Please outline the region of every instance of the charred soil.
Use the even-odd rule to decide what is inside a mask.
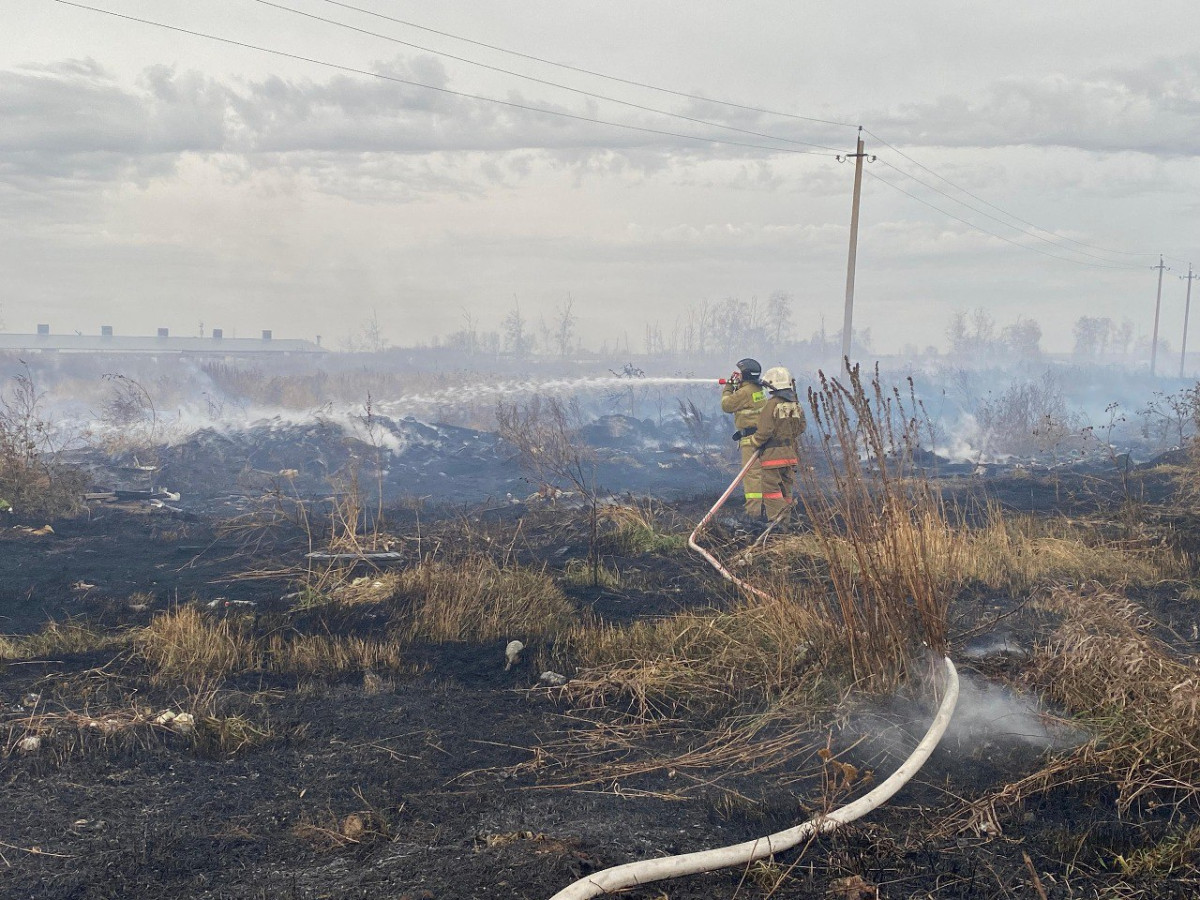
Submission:
[[[630,721],[538,681],[543,670],[566,665],[571,657],[535,627],[482,638],[439,639],[414,611],[429,584],[405,573],[445,554],[449,571],[483,558],[546,580],[553,608],[591,628],[622,627],[684,613],[731,608],[738,595],[686,551],[683,537],[708,504],[697,500],[658,505],[639,521],[606,518],[593,567],[586,510],[503,503],[484,508],[390,511],[398,562],[339,573],[340,595],[304,569],[310,537],[289,525],[266,542],[228,526],[230,512],[173,513],[104,507],[40,534],[9,527],[0,534],[0,611],[9,642],[0,679],[0,804],[0,893],[12,898],[541,898],[606,865],[747,840],[792,824],[852,797],[890,772],[914,746],[928,723],[936,698],[916,683],[888,697],[827,696],[820,719],[768,719],[753,739],[795,746],[746,766],[691,767],[686,756],[730,720],[697,702],[684,728],[645,727],[625,745],[593,744],[596,722],[624,728]],[[979,582],[965,585],[953,607],[953,645],[967,684],[959,724],[908,789],[866,820],[772,861],[631,891],[636,898],[950,898],[1195,897],[1199,809],[1189,791],[1154,790],[1127,804],[1103,778],[1063,780],[1014,798],[1003,791],[1090,737],[1051,699],[1041,698],[1031,671],[1034,649],[1050,640],[1065,616],[1036,602],[1042,587],[1017,596]],[[963,480],[962,491],[1027,511],[1097,517],[1114,527],[1131,497],[1118,474],[1022,474]],[[1161,640],[1181,663],[1195,666],[1197,618],[1189,563],[1171,580],[1126,582],[1125,595],[1146,610]],[[209,629],[203,650],[227,640],[244,657],[172,665],[180,638],[150,638],[179,609],[195,609]],[[1195,516],[1174,507],[1148,518],[1158,544],[1190,553],[1200,539]],[[1171,493],[1152,472],[1138,502],[1163,503]],[[326,640],[354,658],[318,656],[309,638]],[[718,527],[713,536],[730,554],[746,540]],[[506,668],[505,645],[512,638],[527,646]],[[365,647],[373,640],[392,643],[395,653]]]

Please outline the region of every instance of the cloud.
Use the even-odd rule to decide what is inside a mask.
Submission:
[[[1200,155],[1200,54],[1155,61],[1138,68],[1101,70],[1081,79],[1058,74],[1004,79],[992,85],[976,100],[950,95],[932,102],[906,105],[894,111],[873,114],[868,117],[888,141],[935,146],[1007,147],[1025,145],[1074,148],[1101,153],[1132,151],[1159,156]]]
[[[146,154],[220,148],[224,141],[225,91],[213,82],[195,73],[179,74],[161,65],[145,70],[136,89],[123,86],[91,60],[69,60],[59,64],[0,72],[0,112],[5,126],[0,131],[0,148],[5,152],[38,151],[56,153],[104,152]]]

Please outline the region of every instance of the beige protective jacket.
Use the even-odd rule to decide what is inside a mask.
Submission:
[[[798,465],[798,440],[806,428],[806,420],[800,404],[794,398],[795,394],[789,390],[780,394],[773,395],[766,401],[759,417],[758,430],[751,438],[753,447],[764,447],[760,463],[765,469]]]
[[[767,389],[761,385],[750,381],[742,381],[740,385],[728,384],[724,387],[721,400],[722,412],[734,414],[734,427],[739,431],[758,426],[760,414],[767,401]]]

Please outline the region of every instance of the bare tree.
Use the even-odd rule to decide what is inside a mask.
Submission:
[[[568,409],[556,397],[545,400],[535,395],[525,402],[508,404],[502,401],[496,406],[497,432],[501,438],[519,451],[521,464],[545,487],[557,487],[567,484],[574,486],[583,498],[589,512],[589,561],[591,566],[593,586],[599,583],[598,525],[598,502],[599,490],[596,479],[596,456],[582,439]]]
[[[1108,351],[1113,331],[1113,321],[1107,317],[1080,316],[1076,321],[1073,328],[1074,340],[1073,354],[1079,357],[1095,358],[1104,354]]]
[[[573,298],[569,293],[567,299],[556,306],[554,341],[559,356],[564,358],[568,356],[573,348],[575,328],[577,323],[573,310]]]
[[[793,301],[791,295],[783,291],[776,291],[768,298],[767,309],[767,323],[768,335],[773,346],[778,347],[787,341],[791,339],[793,331]]]
[[[1041,354],[1040,342],[1042,335],[1042,328],[1035,319],[1019,318],[1016,323],[1003,327],[1001,334],[1001,342],[1018,357],[1027,359],[1036,357]]]
[[[534,339],[528,328],[528,323],[521,313],[518,300],[514,297],[513,307],[502,323],[506,351],[518,358],[527,358],[534,349]]]

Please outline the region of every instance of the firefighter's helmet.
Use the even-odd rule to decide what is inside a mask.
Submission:
[[[769,369],[761,376],[761,383],[774,391],[778,391],[788,389],[793,387],[793,380],[789,370],[781,366],[777,366]]]
[[[743,358],[737,362],[736,366],[744,380],[758,382],[762,373],[762,368],[760,363],[756,360],[752,358]]]

